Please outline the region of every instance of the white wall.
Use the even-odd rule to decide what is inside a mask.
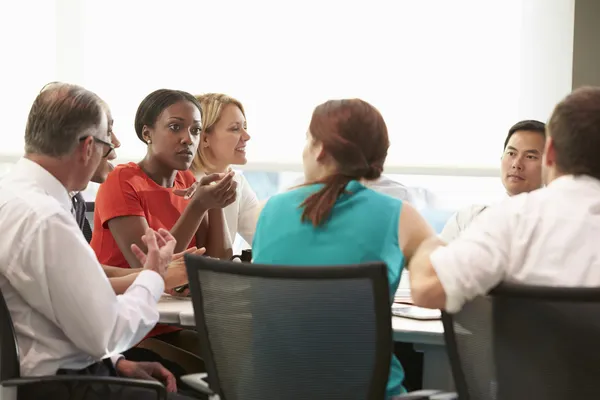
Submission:
[[[521,48],[520,57],[517,61],[520,67],[520,92],[518,97],[519,107],[519,119],[538,119],[544,122],[548,119],[556,103],[569,93],[572,87],[573,65],[573,47],[575,12],[575,0],[522,0],[522,7],[521,29],[525,33],[521,37]]]
[[[25,124],[32,102],[44,84],[57,79],[55,62],[57,49],[56,35],[56,21],[55,17],[56,5],[54,0],[20,0],[18,1],[0,1],[0,57],[1,61],[0,72],[0,116],[3,124],[0,130],[0,163],[8,157],[8,161],[13,161],[23,153]]]
[[[5,144],[0,153],[12,160],[21,153],[24,118],[35,94],[46,81],[64,80],[85,85],[105,98],[113,109],[116,130],[123,144],[119,152],[121,161],[140,158],[144,150],[133,131],[133,115],[142,97],[159,87],[181,88],[193,92],[224,91],[240,98],[246,104],[250,133],[254,136],[249,147],[250,169],[298,169],[304,136],[313,106],[331,97],[361,96],[379,108],[387,120],[392,143],[386,172],[495,176],[505,132],[518,118],[546,119],[554,103],[570,90],[574,0],[470,0],[374,1],[368,2],[334,0],[282,4],[263,0],[221,2],[192,0],[162,1],[74,0],[36,1],[10,2],[21,11],[16,18],[13,11],[0,13],[6,18],[1,37],[14,39],[0,44],[4,56],[13,48],[24,49],[7,76],[3,110],[13,116],[2,133]]]

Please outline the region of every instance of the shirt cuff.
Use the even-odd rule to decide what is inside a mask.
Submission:
[[[116,370],[117,363],[121,360],[126,358],[121,354],[118,354],[110,357],[112,363]]]
[[[449,313],[456,313],[462,308],[465,298],[458,289],[458,283],[452,274],[459,273],[459,269],[455,268],[450,260],[451,255],[447,246],[440,246],[430,254],[430,261],[432,266],[435,271],[446,296],[446,303],[445,310]]]
[[[164,292],[164,281],[162,277],[156,272],[151,270],[144,270],[139,273],[137,277],[131,286],[131,288],[138,286],[142,286],[149,290],[149,291],[157,302],[159,301],[161,297]]]

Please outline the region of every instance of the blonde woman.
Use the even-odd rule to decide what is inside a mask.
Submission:
[[[211,93],[196,96],[202,107],[202,116],[203,130],[201,134],[200,143],[192,164],[191,169],[198,181],[207,174],[227,171],[231,165],[243,165],[247,163],[245,148],[250,136],[247,131],[247,127],[244,109],[241,103],[237,100],[224,94]],[[242,174],[235,174],[234,179],[237,183],[237,195],[235,201],[223,209],[223,218],[224,230],[229,233],[229,240],[233,245],[237,232],[248,244],[252,244],[259,208],[259,202],[256,195]]]

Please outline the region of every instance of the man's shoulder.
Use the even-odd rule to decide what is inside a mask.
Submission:
[[[451,242],[459,236],[461,232],[467,228],[476,217],[486,210],[487,205],[475,204],[460,209],[451,216],[444,226],[439,236],[446,242]]]
[[[7,236],[15,235],[19,237],[26,236],[30,234],[44,223],[53,218],[69,214],[54,197],[47,194],[40,188],[37,189],[29,185],[26,191],[20,190],[26,188],[17,186],[11,188],[7,188],[0,185],[0,231],[13,233]]]
[[[473,204],[458,210],[455,215],[458,222],[461,226],[467,225],[476,217],[488,208],[488,205],[480,204]]]

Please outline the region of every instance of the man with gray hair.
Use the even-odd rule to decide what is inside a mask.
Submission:
[[[122,376],[162,380],[170,392],[176,392],[175,378],[158,363],[137,363],[126,360],[119,354],[138,343],[154,326],[158,320],[157,303],[164,289],[164,275],[173,255],[175,240],[167,230],[154,231],[149,229],[143,237],[148,252],[134,249],[145,269],[125,293],[119,296],[115,294],[94,253],[86,242],[73,217],[69,192],[84,190],[101,161],[112,149],[104,102],[95,94],[79,86],[61,83],[53,83],[45,87],[34,101],[28,118],[25,135],[25,155],[0,182],[0,229],[3,233],[0,243],[0,289],[6,301],[15,328],[20,356],[20,371],[23,376],[37,376],[59,374]],[[89,391],[89,398],[145,399],[152,395],[152,391],[114,386],[101,392]],[[19,389],[19,399],[59,398],[63,394],[59,386],[45,384],[25,386]],[[174,393],[170,393],[176,398],[184,398]]]

